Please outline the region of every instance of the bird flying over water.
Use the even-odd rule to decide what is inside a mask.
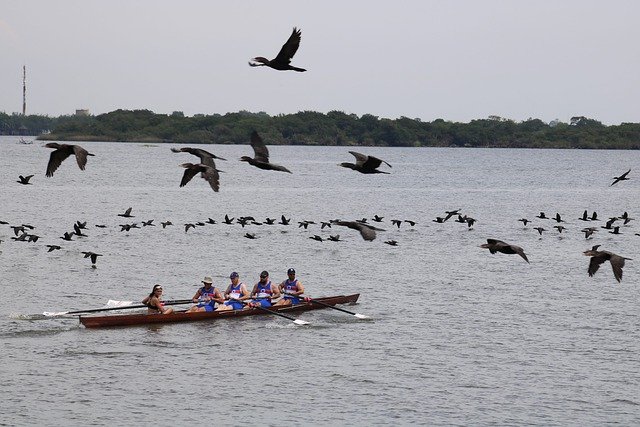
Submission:
[[[523,258],[527,263],[529,263],[528,259],[524,252],[522,248],[518,246],[506,243],[502,241],[494,239],[487,239],[487,243],[479,246],[483,248],[489,249],[492,254],[498,252],[506,254],[517,254]]]
[[[624,180],[628,180],[630,179],[626,176],[630,173],[631,169],[628,170],[628,171],[621,175],[613,178],[614,180],[610,186],[612,186],[617,183]]]
[[[254,151],[254,158],[247,156],[242,156],[240,160],[245,161],[252,165],[264,170],[272,170],[290,173],[293,173],[283,166],[275,164],[269,163],[269,152],[261,137],[254,130],[251,135],[251,145]]]
[[[81,170],[84,170],[87,162],[87,156],[93,156],[95,155],[90,153],[79,145],[73,145],[54,143],[46,143],[45,147],[54,149],[50,156],[46,171],[46,176],[51,177],[65,159],[74,153],[78,165]]]
[[[629,258],[623,257],[608,251],[599,251],[597,250],[600,245],[595,245],[589,250],[584,251],[583,254],[591,257],[588,269],[589,276],[592,277],[597,271],[602,263],[609,261],[613,270],[614,276],[618,282],[621,282],[625,260],[632,260]]]
[[[359,231],[363,239],[367,241],[373,241],[376,237],[376,231],[385,231],[385,230],[366,224],[355,221],[351,221],[331,220],[335,225],[344,226]]]
[[[212,159],[226,160],[226,159],[215,155],[205,150],[197,148],[185,147],[180,148],[170,148],[173,153],[186,152],[196,156],[200,158],[200,163],[210,166],[215,168],[215,165]]]
[[[198,164],[188,163],[178,165],[186,169],[185,170],[179,187],[184,187],[196,174],[201,173],[201,177],[206,180],[214,191],[215,192],[219,192],[219,171],[214,167],[200,163]],[[210,162],[213,162],[212,158]]]
[[[84,254],[84,258],[90,258],[93,265],[95,265],[97,260],[97,257],[103,255],[95,253],[88,251],[83,251],[82,253]]]
[[[125,210],[125,212],[121,214],[117,214],[117,216],[126,217],[133,217],[135,216],[131,215],[132,207],[129,207],[129,208]]]
[[[262,57],[256,57],[251,60],[254,62],[249,61],[249,65],[253,67],[262,66],[267,66],[276,70],[284,71],[287,70],[291,70],[299,72],[303,72],[307,70],[289,65],[291,60],[297,51],[299,47],[301,39],[301,31],[294,27],[292,33],[286,43],[282,47],[277,56],[272,60]]]
[[[385,174],[389,174],[389,172],[379,171],[381,170],[376,169],[383,163],[390,167],[392,166],[385,161],[373,156],[366,155],[353,151],[349,151],[356,159],[356,163],[343,162],[338,165],[340,166],[354,170],[364,174],[376,174],[380,173]]]
[[[32,184],[28,181],[35,175],[29,175],[25,177],[25,176],[20,175],[19,178],[19,180],[17,182],[24,185],[28,185]]]

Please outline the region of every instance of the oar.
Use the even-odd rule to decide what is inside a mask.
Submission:
[[[325,303],[315,299],[307,299],[308,302],[310,302],[340,311],[350,314],[360,319],[368,319],[371,317],[357,313],[352,312],[335,306]]]
[[[299,325],[307,325],[311,323],[309,322],[294,318],[290,316],[274,311],[268,309],[263,307],[260,305],[254,305],[253,307],[264,311],[268,313],[282,317],[292,321],[296,324]],[[238,300],[237,300],[246,306],[248,303],[244,301]]]
[[[137,305],[121,306],[117,307],[101,308],[81,310],[62,312],[44,312],[43,315],[49,317],[61,316],[66,315],[73,315],[77,314],[98,312],[107,311],[128,309],[143,308],[147,307],[147,305],[139,304]],[[170,300],[168,301],[162,301],[163,305],[172,305],[189,304],[193,304],[193,300]]]

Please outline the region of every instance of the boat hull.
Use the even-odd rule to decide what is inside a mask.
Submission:
[[[254,308],[246,308],[242,310],[236,310],[205,312],[195,312],[191,313],[181,312],[177,312],[170,314],[131,314],[100,316],[79,316],[79,322],[87,328],[117,327],[165,323],[170,323],[204,321],[210,321],[222,319],[233,318],[241,316],[251,316],[258,315],[271,316],[265,310]],[[272,307],[267,310],[285,314],[328,308],[323,305],[310,302],[306,302],[293,306]],[[359,294],[354,294],[317,298],[314,299],[318,301],[333,306],[337,304],[355,304],[359,298]]]

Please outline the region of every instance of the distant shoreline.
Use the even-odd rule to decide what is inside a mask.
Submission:
[[[255,113],[244,111],[233,113],[186,117],[180,111],[169,114],[157,114],[147,110],[118,110],[99,115],[61,116],[57,118],[0,114],[0,133],[18,135],[37,134],[37,140],[162,143],[219,144],[247,144],[252,131],[257,130],[268,145],[369,146],[394,147],[471,147],[494,148],[564,148],[587,149],[640,149],[640,123],[625,123],[607,126],[596,120],[581,116],[573,117],[569,123],[557,121],[546,123],[538,119],[516,122],[496,116],[464,123],[452,122],[439,119],[429,122],[403,117],[393,120],[366,114],[359,116],[338,111],[323,113],[304,111],[293,114],[271,116],[263,112]]]

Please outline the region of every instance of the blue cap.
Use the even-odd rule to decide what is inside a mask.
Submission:
[[[295,274],[295,269],[291,268],[289,268],[287,272],[287,274]]]
[[[239,276],[239,274],[238,273],[234,271],[234,272],[231,273],[230,276],[231,279],[236,278],[240,277]]]
[[[265,278],[269,276],[269,273],[266,271],[262,271],[260,275],[261,278]]]

